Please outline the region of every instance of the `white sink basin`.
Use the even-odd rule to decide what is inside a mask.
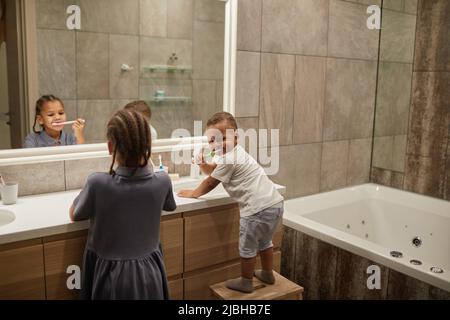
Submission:
[[[7,225],[11,223],[15,220],[15,215],[13,212],[6,210],[4,210],[0,209],[0,227]]]

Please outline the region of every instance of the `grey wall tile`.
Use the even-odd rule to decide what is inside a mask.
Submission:
[[[61,29],[67,30],[66,21],[69,16],[66,12],[67,8],[71,5],[75,4],[79,4],[79,0],[36,0],[36,20],[38,28]]]
[[[112,161],[112,157],[102,157],[104,158],[99,158],[76,160],[71,160],[65,161],[65,170],[66,190],[75,190],[83,188],[87,179],[90,174],[97,172],[109,172],[110,166]]]
[[[75,100],[69,100],[65,99],[63,102],[64,104],[64,108],[68,121],[77,119],[78,118],[77,109],[77,101]],[[69,133],[73,133],[73,130],[71,126],[65,126],[64,129],[65,132]]]
[[[295,99],[294,118],[294,144],[317,142],[322,142],[324,101],[326,81],[326,58],[297,56],[296,61]]]
[[[203,21],[218,22],[225,22],[225,3],[221,1],[199,0],[195,0],[195,20]]]
[[[62,161],[55,162],[41,163],[37,166],[36,164],[30,164],[7,166],[0,167],[0,171],[5,180],[11,182],[17,182],[19,185],[19,196],[24,196],[49,193],[52,192],[65,191],[64,170],[64,162]]]
[[[357,0],[359,1],[355,1],[361,4],[370,5],[376,5],[381,6],[381,0]]]
[[[85,135],[86,143],[97,143],[106,141],[106,127],[108,122],[115,112],[123,108],[129,101],[124,100],[124,101],[119,100],[115,101],[107,100],[78,100],[78,116],[86,120]]]
[[[305,144],[296,146],[294,152],[291,156],[296,160],[295,164],[294,181],[295,179],[294,186],[295,197],[300,197],[315,194],[320,191],[321,173],[321,168],[322,144],[318,143],[314,144]],[[284,166],[283,160],[281,160],[281,165]]]
[[[167,35],[171,38],[192,39],[193,27],[193,22],[194,0],[168,0],[167,3],[168,8],[167,17]]]
[[[239,135],[239,144],[244,147],[246,151],[252,155],[256,159],[258,159],[258,141],[259,117],[250,117],[248,118],[236,118],[238,128],[243,130],[244,132]]]
[[[240,0],[238,3],[238,15],[237,38],[237,46],[238,50],[261,51],[261,33],[262,25],[261,27],[262,13],[262,0]]]
[[[392,175],[391,181],[391,185],[393,188],[402,189],[403,189],[404,183],[404,173],[397,172],[393,172]]]
[[[447,40],[450,38],[450,2],[443,0],[435,1],[420,1],[419,5],[415,61],[415,70],[429,70],[450,71],[450,41]]]
[[[416,17],[411,15],[387,10],[383,10],[383,17],[381,37],[380,60],[385,61],[413,63],[416,23]]]
[[[404,0],[384,0],[383,4],[383,8],[395,10],[400,11],[404,10],[403,9],[404,4]]]
[[[328,141],[332,140],[351,139],[368,138],[372,136],[375,98],[376,74],[376,70],[377,66],[376,62],[355,60],[337,59],[328,59],[327,70],[327,88],[325,104],[324,121],[324,140]]]
[[[109,92],[110,87],[109,80],[109,36],[105,34],[82,32],[84,33],[77,33],[77,85],[78,99],[107,99],[110,97]]]
[[[131,34],[135,35],[139,34],[139,0],[129,0],[125,1],[121,0],[79,0],[82,12],[82,28],[84,31],[101,32],[116,34]]]
[[[262,51],[266,52],[300,54],[326,56],[327,52],[327,39],[328,25],[326,22],[328,19],[329,0],[286,0],[282,1],[272,0],[263,0],[262,37]]]
[[[110,35],[110,95],[112,99],[137,99],[139,96],[139,36],[117,35]],[[135,69],[127,72],[122,71],[121,68],[122,64],[127,64]]]
[[[373,160],[373,166],[379,168],[388,169],[392,169],[393,165],[394,140],[394,136],[384,136],[380,137],[374,137]]]
[[[203,129],[206,129],[206,125],[209,118],[217,112],[222,111],[222,110],[217,108],[215,103],[216,99],[216,80],[193,80],[193,119],[196,121],[202,121],[203,125]]]
[[[415,72],[413,78],[413,101],[411,107],[411,113],[408,137],[408,154],[413,154],[425,156],[435,155],[439,157],[445,154],[449,137],[450,110],[448,103],[450,100],[450,92],[448,89],[450,86],[450,73],[442,72],[437,73],[433,72]]]
[[[271,177],[276,183],[286,186],[287,190],[286,198],[294,198],[318,193],[320,189],[320,176],[321,148],[321,144],[306,144],[302,145],[292,145],[279,147],[279,169],[278,173]],[[260,152],[269,156],[271,155],[271,150],[266,148],[260,148]]]
[[[192,67],[192,41],[190,40],[155,38],[141,37],[140,42],[140,59],[141,69],[153,65],[167,65],[172,54],[176,53],[178,57],[177,65],[182,66]]]
[[[217,80],[216,83],[216,102],[217,110],[224,110],[224,81],[222,80]]]
[[[379,68],[378,92],[375,127],[375,136],[399,135],[407,133],[408,127],[409,111],[411,103],[412,64],[381,62]]]
[[[348,161],[349,141],[345,140],[344,141],[328,142],[323,143],[321,167],[321,184],[320,191],[328,191],[344,187],[346,186]]]
[[[259,116],[260,78],[261,57],[260,53],[243,51],[237,51],[237,64],[236,87],[236,117],[252,117]]]
[[[224,23],[204,22],[194,21],[193,60],[193,68],[194,66],[193,78],[198,79],[210,79],[223,80],[224,68]]]
[[[335,293],[336,289],[335,284],[338,249],[333,246],[314,238],[297,231],[296,242],[296,249],[295,260],[296,258],[295,282],[305,288],[304,299],[309,300],[319,300],[336,299]]]
[[[338,251],[336,277],[336,298],[345,300],[366,299],[375,300],[386,299],[388,289],[389,269],[381,265],[378,265],[381,270],[380,274],[381,286],[381,290],[369,290],[367,286],[367,281],[369,276],[367,272],[368,267],[377,264],[371,261],[346,251],[339,249]]]
[[[359,140],[351,140],[349,147],[349,155],[347,173],[347,185],[351,186],[361,184],[368,183],[370,179],[370,170],[372,150],[372,139],[361,139]]]
[[[271,129],[278,129],[280,132],[280,145],[292,144],[293,121],[295,70],[295,57],[290,55],[263,54],[261,58],[262,59],[261,74],[261,86],[260,93],[261,97],[260,104],[260,128]]]
[[[167,37],[168,20],[167,22],[168,12],[168,0],[140,0],[140,5],[139,9],[140,17],[140,35],[148,36],[153,37]]]
[[[357,4],[336,0],[330,0],[330,13],[328,41],[328,55],[335,57],[342,57],[359,59],[378,60],[379,30],[371,30],[367,28],[366,19],[361,18],[366,16],[367,7]]]
[[[39,95],[50,94],[58,95],[61,99],[76,99],[76,78],[75,33],[70,31],[37,29],[38,60],[38,69]]]
[[[174,130],[177,129],[185,129],[192,133],[193,127],[193,112],[192,108],[190,104],[180,103],[165,103],[161,104],[151,104],[152,112],[152,124],[156,130],[158,135],[158,139],[166,139],[171,138]]]
[[[404,0],[404,11],[407,13],[413,14],[417,14],[418,2],[418,0]]]

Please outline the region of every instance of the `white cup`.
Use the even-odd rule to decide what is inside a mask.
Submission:
[[[18,183],[13,182],[9,182],[4,186],[0,186],[0,189],[2,201],[4,205],[12,205],[17,203],[18,195]]]

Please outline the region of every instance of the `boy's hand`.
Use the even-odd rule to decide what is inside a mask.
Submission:
[[[198,198],[194,196],[194,190],[182,190],[177,193],[177,194],[179,197],[186,198]]]

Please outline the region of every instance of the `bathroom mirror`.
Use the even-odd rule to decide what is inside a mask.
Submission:
[[[151,124],[157,133],[158,140],[154,141],[155,148],[166,149],[174,144],[188,143],[192,140],[181,139],[173,130],[182,129],[191,136],[201,136],[203,132],[198,125],[194,128],[194,121],[202,121],[203,125],[211,114],[224,110],[234,113],[235,44],[236,38],[237,0],[0,0],[2,9],[0,35],[0,165],[26,157],[53,159],[85,157],[106,153],[105,136],[107,120],[117,111],[132,101],[143,100],[150,106],[152,115]],[[32,132],[35,119],[35,103],[39,97],[48,94],[54,95],[62,99],[67,120],[86,119],[84,134],[86,144],[82,145],[45,148],[23,149],[25,137]],[[63,129],[68,133],[73,132],[70,124]],[[39,124],[35,127],[41,131]]]
[[[412,84],[417,12],[417,2],[410,1],[405,5],[404,10],[400,10],[393,4],[387,3],[383,9],[383,15],[380,42],[380,57],[378,73],[378,82],[375,121],[373,159],[373,168],[398,174],[402,174],[405,170],[405,157],[407,153],[407,140],[411,100]]]

